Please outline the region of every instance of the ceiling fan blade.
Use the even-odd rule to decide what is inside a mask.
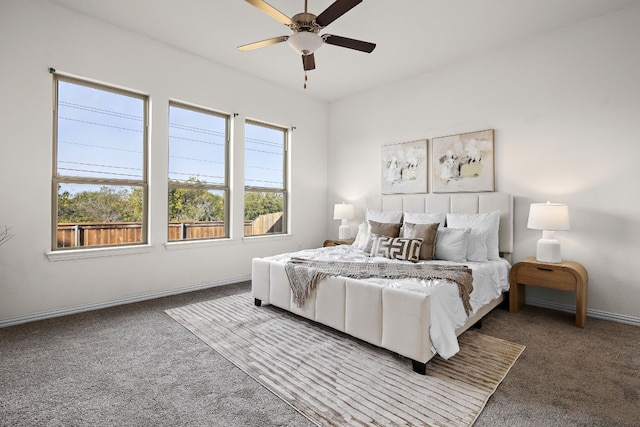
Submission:
[[[262,0],[245,0],[249,3],[258,8],[273,18],[284,24],[288,26],[292,24],[291,19],[275,8]]]
[[[376,45],[375,43],[372,43],[349,38],[333,35],[328,34],[321,37],[324,39],[325,43],[338,46],[356,50],[368,53],[370,53],[375,49]]]
[[[312,53],[308,55],[302,55],[302,59],[304,71],[314,70],[315,68],[315,61],[314,54]]]
[[[245,51],[249,51],[260,48],[283,42],[287,40],[290,36],[279,36],[281,37],[276,37],[256,42],[244,45],[238,47],[238,50]]]
[[[316,23],[322,27],[325,27],[350,10],[357,5],[363,1],[361,0],[337,0],[316,17]]]

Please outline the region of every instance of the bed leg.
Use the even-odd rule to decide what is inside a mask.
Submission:
[[[413,370],[415,372],[419,374],[424,375],[426,374],[426,363],[419,362],[415,360],[412,360]]]
[[[254,298],[254,302],[255,306],[259,306],[257,307],[261,306],[262,301],[260,299],[256,298]]]

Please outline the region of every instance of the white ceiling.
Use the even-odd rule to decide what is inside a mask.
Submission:
[[[518,45],[543,34],[555,31],[626,7],[640,0],[404,0],[400,1],[366,0],[328,26],[321,34],[332,34],[377,43],[376,49],[369,54],[324,44],[315,54],[316,69],[308,73],[308,88],[303,90],[304,74],[300,57],[285,42],[249,52],[238,52],[237,46],[277,36],[291,34],[290,29],[243,0],[49,0],[56,4],[209,59],[215,62],[259,77],[273,83],[322,100],[331,101],[389,82],[425,72],[498,49]],[[304,11],[304,0],[267,0],[270,4],[288,16]],[[334,0],[308,0],[308,11],[317,15],[331,4]]]

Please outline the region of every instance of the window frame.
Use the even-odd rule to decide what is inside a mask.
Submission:
[[[167,244],[192,242],[213,241],[223,239],[229,239],[231,235],[230,218],[231,209],[230,174],[230,162],[231,140],[230,136],[231,126],[231,115],[212,109],[193,105],[179,101],[170,100],[167,109],[168,126],[167,131],[168,140],[167,151],[167,160],[169,159],[170,143],[170,111],[171,107],[180,108],[198,113],[207,114],[225,119],[225,149],[224,160],[225,164],[224,173],[224,185],[216,184],[188,183],[182,182],[172,183],[167,176],[167,210],[169,199],[168,200],[169,191],[173,188],[179,188],[191,190],[208,190],[222,191],[224,195],[224,235],[217,237],[196,238],[173,240],[169,240],[169,219],[167,215]],[[169,161],[167,165],[169,168]]]
[[[149,96],[144,94],[105,84],[53,72],[53,124],[52,183],[51,248],[52,252],[93,250],[107,248],[123,248],[135,246],[148,245],[149,237],[149,216],[148,165],[149,143]],[[60,81],[139,99],[143,101],[142,160],[142,179],[105,178],[58,175],[58,121],[59,83]],[[127,186],[142,187],[142,201],[141,241],[123,244],[117,244],[90,246],[58,247],[58,188],[59,184],[73,184],[107,186]]]
[[[283,151],[282,158],[283,174],[282,178],[283,188],[264,187],[256,186],[250,186],[246,185],[246,133],[245,136],[245,172],[244,177],[245,181],[243,199],[243,237],[247,238],[275,236],[280,236],[289,234],[289,201],[288,178],[290,134],[290,130],[288,127],[276,125],[253,119],[245,119],[245,130],[247,124],[249,124],[283,132]],[[248,192],[269,193],[283,194],[282,219],[282,232],[260,234],[254,234],[248,235],[244,233],[245,211],[244,201]]]

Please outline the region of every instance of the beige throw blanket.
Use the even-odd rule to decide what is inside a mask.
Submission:
[[[458,285],[459,292],[466,314],[469,315],[471,308],[469,296],[473,289],[472,280],[472,270],[465,266],[388,263],[350,262],[338,261],[320,261],[298,258],[293,258],[284,265],[292,291],[294,301],[299,307],[303,306],[307,298],[316,287],[318,282],[328,276],[340,276],[359,279],[375,278],[398,279],[406,278],[431,279],[445,279],[453,281]]]

